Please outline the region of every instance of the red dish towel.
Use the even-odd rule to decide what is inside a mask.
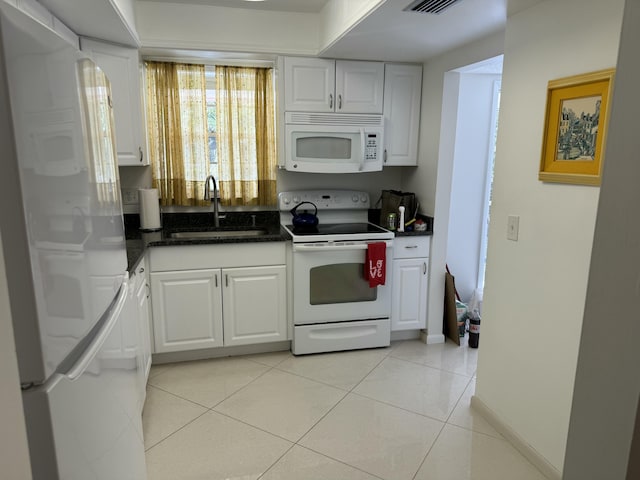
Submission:
[[[366,255],[365,264],[365,279],[368,280],[370,288],[385,284],[386,268],[386,242],[376,242],[374,243],[369,243]]]

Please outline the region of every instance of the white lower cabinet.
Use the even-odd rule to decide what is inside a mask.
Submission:
[[[148,378],[151,366],[153,347],[153,334],[151,324],[149,300],[150,294],[149,280],[146,271],[146,265],[144,259],[139,262],[135,270],[134,289],[137,307],[137,316],[139,323],[139,329],[141,336],[142,361],[145,383]]]
[[[174,352],[219,347],[283,341],[288,339],[286,299],[286,267],[284,263],[284,244],[275,247],[261,246],[249,251],[248,244],[236,245],[235,251],[228,245],[193,247],[167,247],[151,251],[151,292],[155,346],[155,353]],[[173,270],[174,265],[194,266],[203,259],[210,264],[218,259],[223,268],[203,268],[184,270]],[[256,259],[282,261],[282,265],[243,266]],[[242,266],[232,267],[234,261]]]
[[[424,236],[412,236],[408,237],[398,237],[394,240],[391,324],[391,331],[422,329],[426,327],[429,249],[430,237]]]
[[[223,299],[224,345],[241,345],[286,340],[287,333],[286,314],[286,266],[273,266],[271,267],[255,267],[226,269],[221,272],[224,277]]]
[[[221,285],[220,284],[221,269],[204,269],[170,272],[151,273],[151,288],[155,345],[155,353],[180,351],[223,346]]]

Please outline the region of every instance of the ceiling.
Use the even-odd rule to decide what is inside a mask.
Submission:
[[[366,60],[414,61],[422,61],[504,28],[506,21],[506,0],[461,0],[439,14],[427,14],[404,10],[413,0],[388,0],[357,25],[344,37],[324,51],[321,55],[338,58],[358,58]]]
[[[450,7],[439,14],[428,14],[403,10],[415,0],[384,0],[374,11],[362,19],[343,36],[319,52],[320,56],[334,58],[346,58],[368,60],[421,62],[505,28],[507,16],[530,7],[543,0],[459,0]],[[250,9],[318,14],[329,0],[270,0],[258,1],[236,0],[145,0],[150,1]],[[340,0],[346,2],[351,0]]]

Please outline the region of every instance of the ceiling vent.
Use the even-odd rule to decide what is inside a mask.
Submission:
[[[413,11],[421,13],[439,14],[446,10],[457,3],[462,0],[418,0],[413,2],[403,10],[406,11]]]

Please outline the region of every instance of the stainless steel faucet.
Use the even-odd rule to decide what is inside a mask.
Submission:
[[[210,200],[213,205],[214,213],[214,227],[219,227],[219,218],[218,197],[218,193],[217,184],[215,179],[213,175],[209,175],[205,181],[204,200]],[[213,185],[213,196],[211,193],[211,181]]]

